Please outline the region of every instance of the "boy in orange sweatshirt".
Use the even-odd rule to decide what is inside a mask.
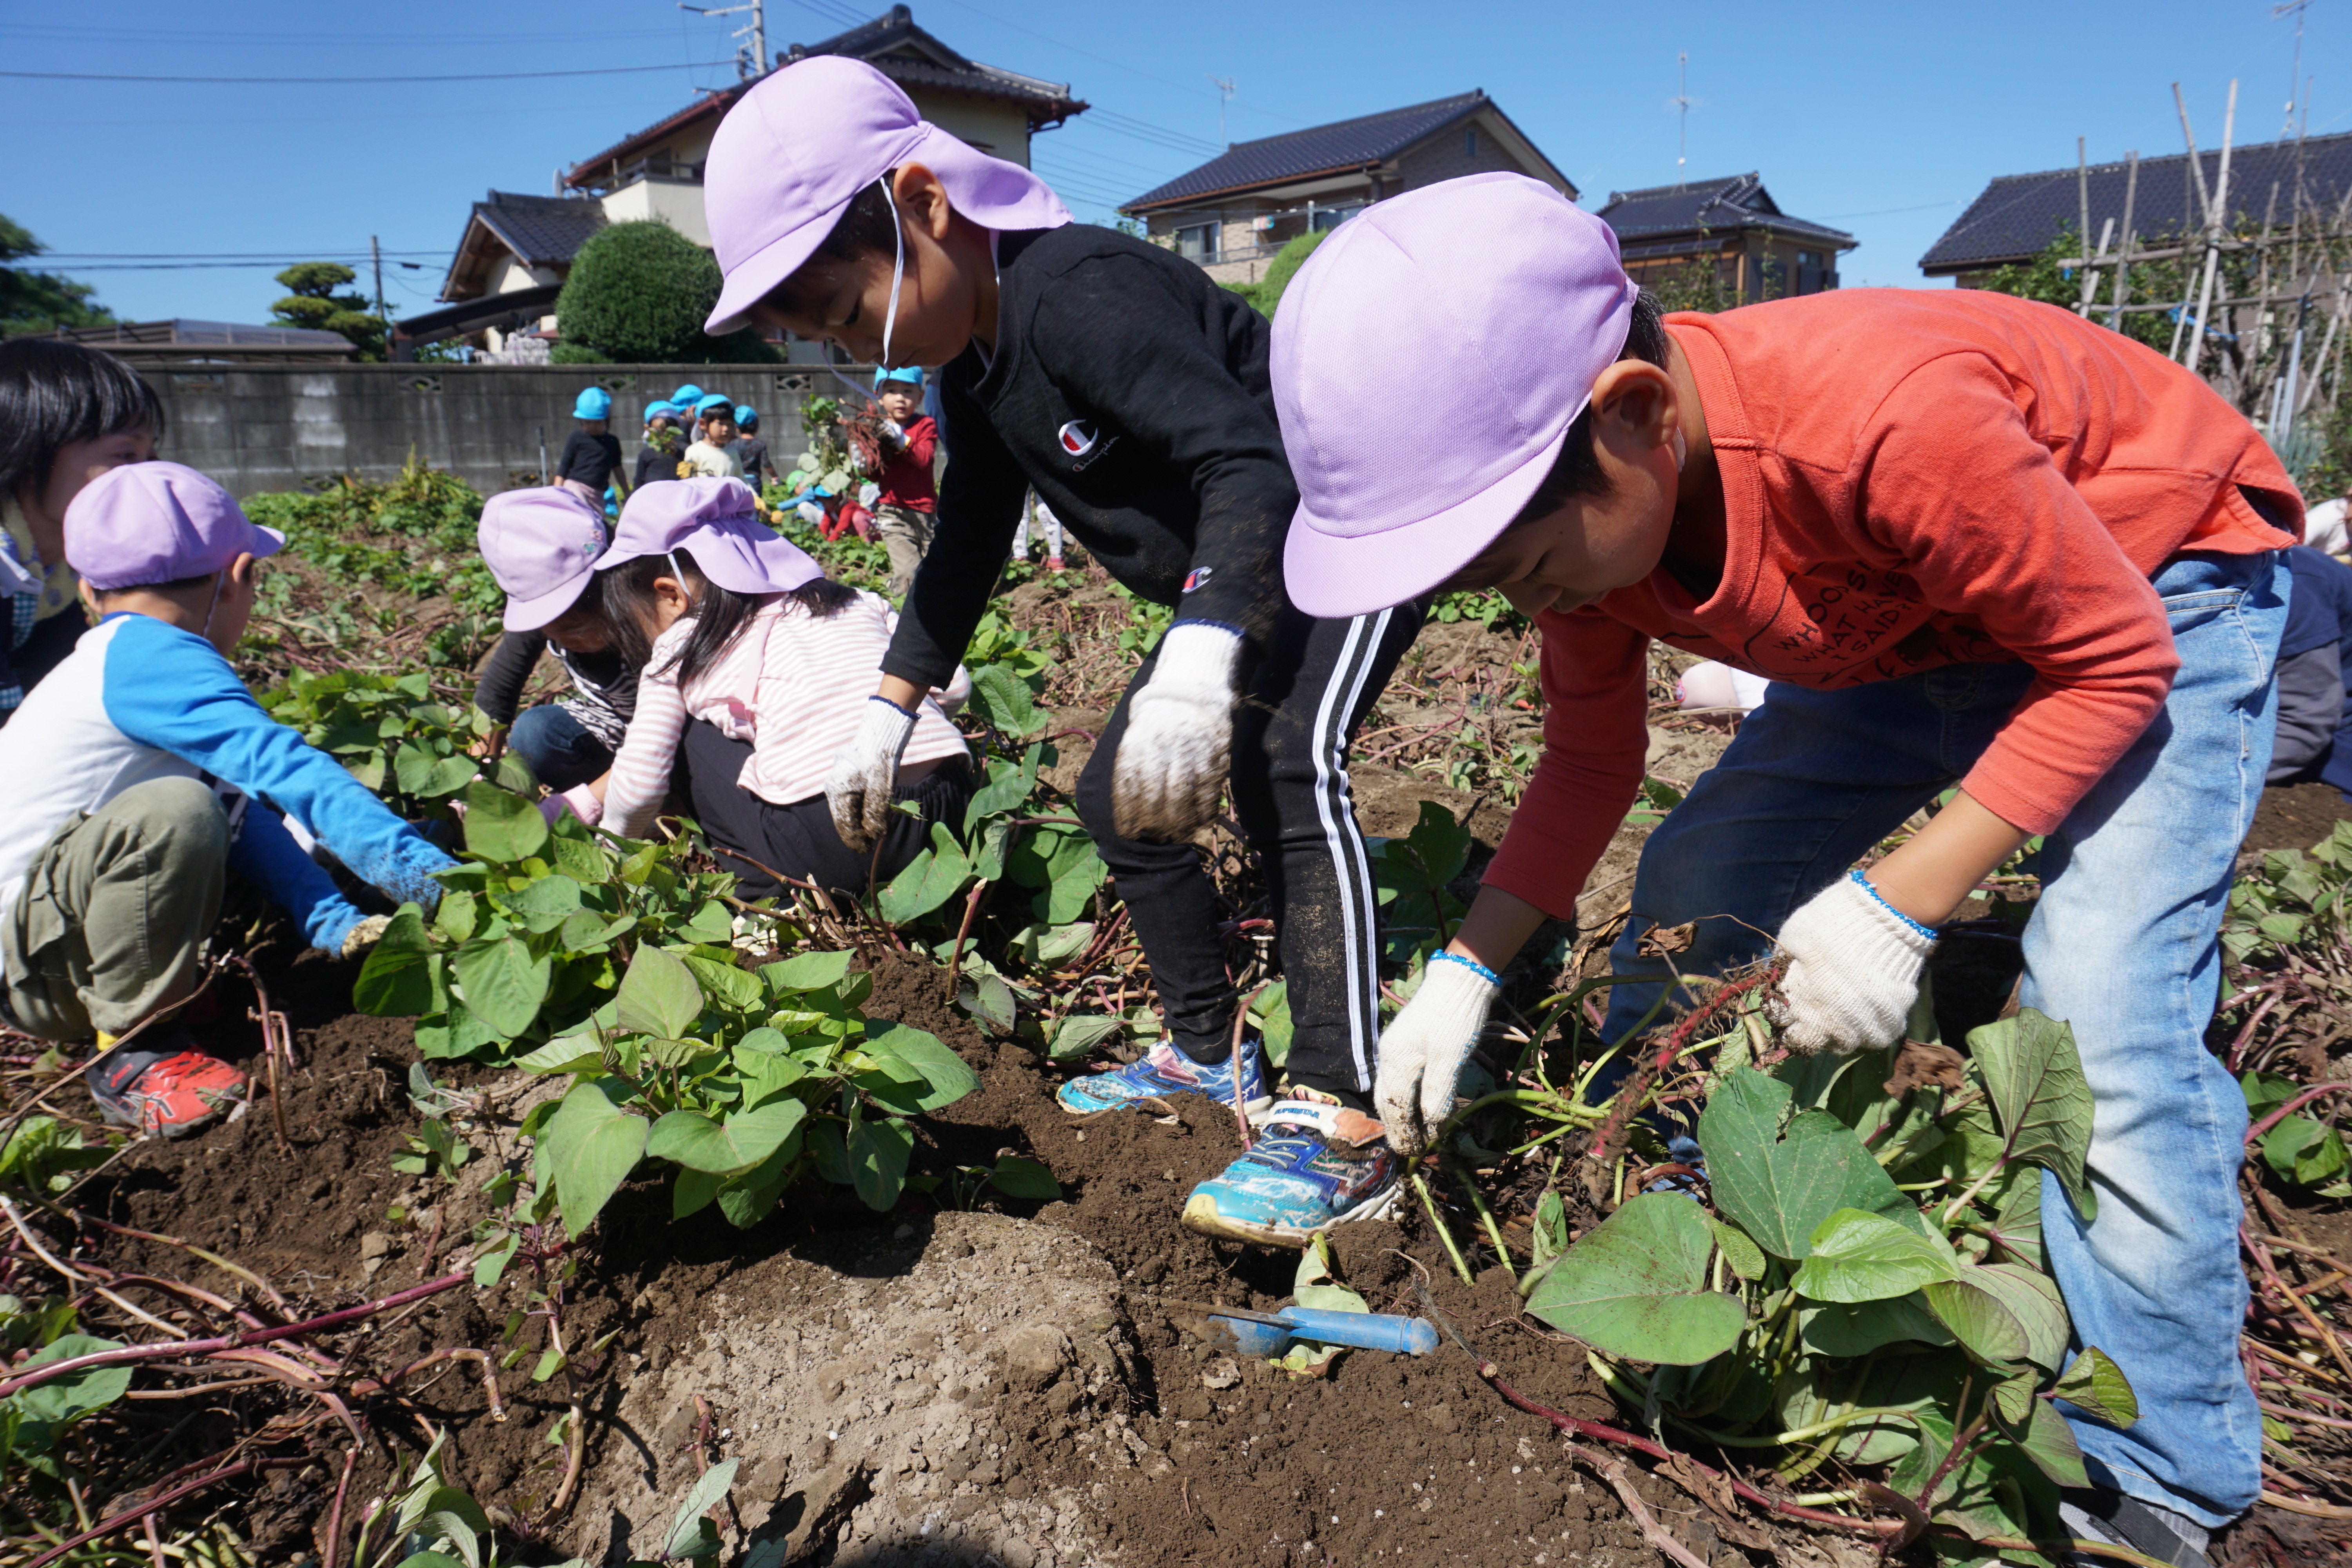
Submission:
[[[1275,395],[1302,502],[1286,547],[1288,590],[1310,615],[1359,615],[1444,587],[1496,586],[1542,629],[1547,749],[1470,913],[1381,1040],[1375,1097],[1393,1146],[1416,1151],[1444,1115],[1506,965],[1547,914],[1566,916],[1643,778],[1647,649],[1654,637],[1773,679],[1770,698],[1645,847],[1615,972],[1660,978],[1613,989],[1608,1038],[1636,1027],[1669,971],[1635,950],[1649,927],[1699,921],[1685,973],[1784,953],[1787,1038],[1799,1049],[1850,1052],[1898,1039],[1937,926],[2032,834],[2047,835],[2021,1001],[2072,1026],[2097,1109],[2089,1163],[2095,1222],[2045,1180],[2043,1243],[2078,1335],[2116,1358],[2138,1394],[2141,1418],[2126,1430],[2074,1422],[2095,1487],[2065,1496],[2066,1524],[2176,1563],[2201,1563],[2206,1531],[2246,1509],[2258,1490],[2261,1416],[2235,1354],[2246,1289],[2235,1250],[2244,1101],[2202,1039],[2220,981],[2219,924],[2273,743],[2273,679],[2302,500],[2252,427],[2185,369],[2063,310],[1990,294],[1856,290],[1666,321],[1625,276],[1609,229],[1530,179],[1483,174],[1384,201],[1336,233],[1293,282],[1274,333]],[[1957,784],[1951,804],[1865,877],[1853,864],[1914,812]],[[1428,427],[1473,432],[1438,483],[1415,454]],[[1400,351],[1425,397],[1392,397]],[[1510,237],[1465,252],[1463,232]],[[1519,393],[1498,416],[1492,387]]]

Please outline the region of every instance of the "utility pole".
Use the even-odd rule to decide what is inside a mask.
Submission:
[[[386,333],[385,353],[388,359],[391,353],[391,327],[383,290],[382,262],[378,237],[371,234],[371,253],[373,273],[376,315],[384,325]]]
[[[686,4],[679,0],[677,8],[708,17],[750,13],[750,20],[745,26],[735,30],[730,37],[740,40],[735,58],[740,80],[753,81],[764,75],[770,68],[764,16],[764,0],[748,0],[744,3],[722,7],[707,7]]]
[[[1226,134],[1226,105],[1235,94],[1235,79],[1229,78],[1219,78],[1212,74],[1206,79],[1218,88],[1220,95],[1219,144],[1228,147],[1231,145]]]
[[[1667,107],[1677,110],[1679,118],[1676,191],[1685,188],[1686,166],[1687,115],[1695,101],[1687,93],[1687,51],[1678,52],[1678,66],[1680,76],[1680,89],[1677,95],[1668,100]]]
[[[2284,4],[2273,5],[2270,13],[2274,19],[2292,14],[2295,21],[2294,62],[2290,79],[2290,96],[2285,105],[2285,124],[2281,140],[2294,136],[2296,132],[2295,120],[2299,96],[2304,96],[2300,62],[2304,38],[2305,15],[2310,0],[2286,0]]]

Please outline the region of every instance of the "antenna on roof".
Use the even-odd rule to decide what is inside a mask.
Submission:
[[[1687,94],[1687,51],[1678,53],[1681,89],[1676,96],[1667,100],[1666,107],[1678,111],[1680,121],[1678,136],[1677,175],[1675,189],[1679,191],[1685,188],[1687,117],[1689,109],[1698,102]]]
[[[2274,19],[2292,14],[2295,21],[2294,61],[2290,81],[2290,96],[2285,105],[2285,125],[2282,139],[2293,138],[2296,132],[2295,120],[2298,96],[2303,83],[2300,63],[2304,37],[2305,16],[2310,0],[2285,0],[2285,3],[2273,5],[2270,13]]]
[[[1220,90],[1220,144],[1229,148],[1231,144],[1226,135],[1225,107],[1235,94],[1235,79],[1229,78],[1219,78],[1212,74],[1207,77]]]
[[[770,68],[764,21],[764,0],[748,0],[744,3],[722,7],[707,7],[686,4],[679,0],[677,8],[708,17],[749,13],[751,19],[745,26],[735,30],[730,37],[740,41],[735,57],[740,79],[747,81],[757,79]]]

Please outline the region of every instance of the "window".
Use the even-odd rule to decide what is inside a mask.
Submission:
[[[1476,128],[1473,126],[1465,129],[1465,156],[1475,158],[1478,152],[1478,136]]]
[[[1177,228],[1176,233],[1176,250],[1179,255],[1201,264],[1218,260],[1218,225],[1213,222]]]
[[[1800,250],[1798,254],[1798,264],[1803,267],[1817,267],[1822,265],[1822,258],[1821,253]]]
[[[1311,212],[1310,224],[1311,232],[1320,232],[1333,229],[1362,209],[1360,205],[1318,207]]]

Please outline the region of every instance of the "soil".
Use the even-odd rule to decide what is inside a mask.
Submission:
[[[2264,791],[2243,848],[2250,852],[2288,847],[2307,849],[2328,838],[2339,821],[2352,820],[2352,803],[2347,803],[2341,792],[2323,783],[2273,786]]]

